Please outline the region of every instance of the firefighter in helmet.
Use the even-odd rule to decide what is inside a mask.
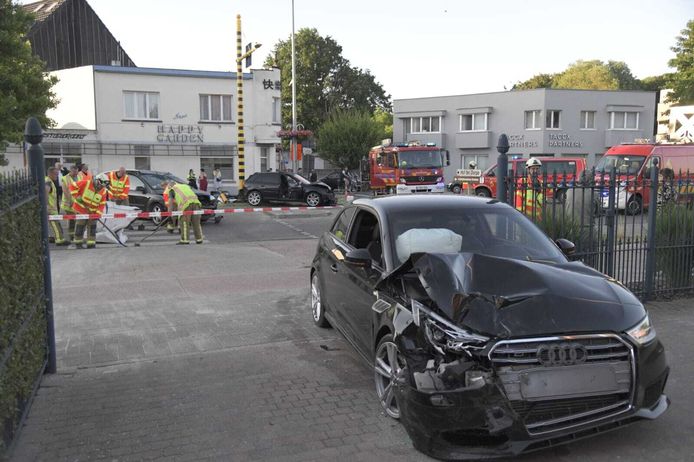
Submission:
[[[542,162],[537,158],[531,157],[526,163],[526,178],[519,180],[516,190],[515,204],[515,208],[523,213],[534,221],[538,221],[542,219],[542,213],[544,198],[542,185],[540,181],[540,174],[542,166]]]

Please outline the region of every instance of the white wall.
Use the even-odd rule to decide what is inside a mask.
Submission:
[[[96,130],[93,66],[87,66],[82,67],[52,72],[51,75],[56,76],[60,81],[52,88],[59,100],[58,107],[47,110],[47,116],[55,121],[57,129],[79,129]]]

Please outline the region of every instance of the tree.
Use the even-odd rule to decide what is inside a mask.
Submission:
[[[549,74],[541,73],[536,75],[525,81],[516,83],[512,88],[512,90],[524,90],[542,88],[551,88],[556,74]]]
[[[608,61],[606,66],[610,74],[617,82],[617,88],[621,90],[641,90],[641,82],[632,73],[627,64],[621,61]]]
[[[381,137],[383,139],[393,139],[393,116],[392,112],[384,110],[379,108],[374,113],[372,117],[375,122],[379,125],[382,134]]]
[[[52,126],[51,122],[45,115],[47,109],[56,107],[57,101],[51,89],[58,80],[54,77],[47,77],[45,70],[45,63],[31,52],[30,44],[25,38],[34,18],[11,0],[0,0],[0,164],[4,163],[4,151],[8,143],[19,143],[22,139],[26,119],[31,116],[36,116],[44,127]]]
[[[661,75],[653,76],[646,77],[640,80],[640,89],[646,91],[659,91],[668,88],[668,81],[671,75],[666,73]]]
[[[322,158],[342,168],[354,169],[358,167],[361,159],[367,155],[370,149],[380,141],[382,135],[383,126],[376,122],[368,112],[354,109],[348,110],[342,110],[338,109],[329,114],[328,118],[322,125],[317,134],[317,146]]]
[[[348,60],[342,56],[342,48],[331,36],[322,37],[315,28],[303,28],[295,35],[296,63],[296,93],[298,122],[308,129],[317,130],[333,110],[338,109],[346,110],[355,109],[372,112],[377,108],[390,109],[390,97],[370,72],[351,66]],[[279,68],[281,72],[283,109],[282,114],[283,124],[286,128],[291,122],[291,39],[277,42],[272,52],[265,60],[265,66]]]
[[[668,78],[669,87],[673,90],[669,97],[670,100],[675,101],[683,105],[694,104],[694,20],[689,20],[686,25],[686,28],[681,31],[681,35],[676,38],[676,45],[670,49],[675,53],[675,57],[668,62],[669,66],[677,70],[673,73]]]
[[[601,61],[597,60],[585,61],[579,60],[572,64],[563,72],[555,78],[553,88],[581,89],[614,90],[619,89],[619,80],[611,73],[609,68]]]

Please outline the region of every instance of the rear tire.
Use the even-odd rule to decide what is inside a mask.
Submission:
[[[461,186],[459,185],[454,185],[452,189],[452,192],[455,194],[460,194],[462,190]]]
[[[628,201],[626,205],[625,214],[632,216],[638,215],[642,213],[643,206],[641,197],[637,195],[633,195]]]
[[[475,192],[477,196],[482,197],[487,197],[487,198],[491,197],[491,195],[490,191],[485,188],[478,188]]]

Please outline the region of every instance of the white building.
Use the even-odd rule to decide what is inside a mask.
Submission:
[[[48,165],[60,160],[67,164],[79,161],[89,164],[91,172],[99,172],[124,166],[130,169],[145,169],[171,172],[184,179],[190,168],[197,173],[203,167],[209,175],[214,168],[221,168],[226,185],[235,185],[237,180],[237,104],[236,73],[107,66],[87,66],[53,72],[60,80],[54,89],[59,101],[58,107],[46,114],[57,123],[54,129],[47,130],[43,143]],[[244,74],[244,116],[246,177],[255,172],[279,167],[276,147],[280,141],[276,134],[281,127],[280,74],[279,69],[255,70]],[[9,148],[6,155],[9,163],[5,169],[20,168],[25,165],[25,157],[20,148]]]

